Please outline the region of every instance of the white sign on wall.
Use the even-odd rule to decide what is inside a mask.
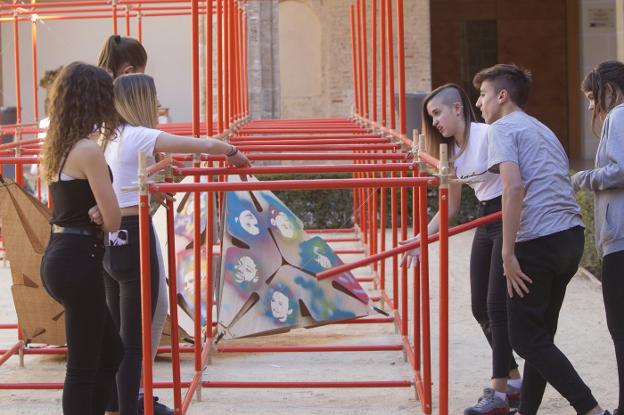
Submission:
[[[615,11],[613,7],[594,7],[592,8],[588,8],[588,24],[589,28],[596,29],[615,29]]]

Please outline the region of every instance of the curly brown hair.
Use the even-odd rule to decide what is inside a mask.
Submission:
[[[101,132],[103,142],[109,140],[113,136],[118,125],[118,116],[114,106],[113,82],[111,76],[104,70],[95,66],[77,62],[73,62],[63,68],[52,86],[50,100],[50,124],[44,144],[42,164],[48,183],[56,180],[62,161],[78,141],[89,136],[94,132]]]

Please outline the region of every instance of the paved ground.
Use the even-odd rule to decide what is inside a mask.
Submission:
[[[188,414],[324,414],[422,414],[413,389],[289,389],[283,390],[233,389],[203,390],[203,402],[194,401]],[[205,380],[393,380],[410,379],[411,371],[401,352],[350,352],[352,353],[218,354],[203,375]],[[570,285],[561,315],[557,341],[602,403],[611,410],[617,401],[617,378],[612,344],[606,328],[600,286],[578,275]],[[450,345],[450,414],[461,414],[464,407],[474,402],[488,382],[490,371],[490,356],[487,345],[477,325],[471,317],[467,269],[471,232],[451,238]],[[395,344],[400,341],[391,325],[335,325],[309,330],[299,330],[287,334],[233,342],[228,344]],[[0,368],[0,382],[62,382],[65,362],[61,357],[26,356],[26,368],[19,368],[17,358],[12,358]],[[14,391],[0,390],[0,415],[37,414],[59,415],[61,391]],[[432,301],[434,413],[437,412],[438,391],[437,320],[437,244],[431,249],[431,297]],[[10,296],[10,277],[8,269],[0,267],[0,323],[14,322],[16,318]],[[543,401],[541,414],[571,414],[575,411],[550,387]],[[171,371],[169,358],[159,357],[156,367],[156,380],[169,380]],[[15,331],[1,330],[0,347],[5,347],[13,342]],[[186,357],[182,367],[183,378],[190,379],[193,365]],[[170,392],[162,390],[157,392],[163,402],[172,403]]]

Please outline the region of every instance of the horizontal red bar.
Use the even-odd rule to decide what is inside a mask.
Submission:
[[[248,182],[223,182],[201,183],[181,183],[175,184],[163,183],[154,183],[149,185],[150,192],[168,192],[172,193],[196,191],[210,191],[214,192],[225,191],[266,190],[300,190],[323,189],[346,189],[380,187],[391,188],[404,187],[427,186],[433,185],[436,179],[427,177],[417,177],[413,178],[349,179],[327,179],[305,180],[287,180]]]
[[[400,145],[396,144],[318,144],[310,141],[307,145],[288,145],[274,144],[260,145],[236,144],[240,151],[247,152],[272,151],[347,151],[378,151],[383,150],[394,151],[400,149]]]
[[[226,353],[263,352],[322,352],[375,351],[398,351],[403,349],[402,344],[397,344],[393,345],[369,345],[337,346],[254,346],[221,346],[217,348],[218,351]]]
[[[420,247],[420,241],[415,241],[379,253],[348,264],[338,266],[319,273],[316,278],[320,280],[333,277],[340,274],[369,264],[383,259],[397,255],[415,248]],[[457,226],[448,229],[448,235],[449,237],[477,227],[486,224],[499,220],[502,216],[502,212],[497,212]],[[434,242],[439,239],[439,232],[429,236],[428,243]]]
[[[400,380],[396,381],[372,381],[336,382],[328,381],[306,382],[255,382],[251,381],[247,382],[223,381],[202,381],[202,387],[209,388],[380,388],[411,387],[414,383],[409,380]]]
[[[414,169],[414,164],[408,163],[384,163],[382,164],[352,164],[330,165],[291,165],[269,166],[255,166],[248,168],[241,168],[235,169],[230,167],[226,168],[179,168],[175,170],[176,175],[184,175],[188,176],[195,175],[218,175],[241,174],[250,174],[254,175],[263,174],[295,174],[333,173],[379,172],[408,172]]]

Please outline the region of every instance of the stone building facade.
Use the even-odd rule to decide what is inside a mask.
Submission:
[[[349,7],[353,0],[267,0],[250,2],[245,6],[248,18],[249,84],[250,111],[253,118],[293,118],[342,117],[351,115],[353,104],[352,55],[350,31]],[[407,91],[425,91],[431,88],[429,16],[429,0],[410,0],[405,2],[405,43],[406,87]],[[368,0],[367,5],[369,12],[367,16],[370,34],[370,7],[372,0]],[[372,61],[369,57],[369,75]],[[395,77],[398,86],[398,73]]]

